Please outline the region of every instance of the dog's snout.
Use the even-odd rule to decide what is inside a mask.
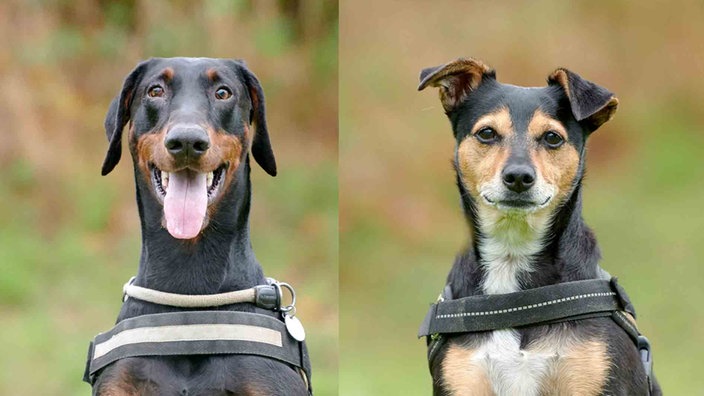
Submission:
[[[503,169],[502,174],[502,179],[505,186],[510,190],[517,193],[520,193],[525,191],[535,184],[536,175],[534,169],[530,165],[524,164],[510,164]]]
[[[207,132],[202,128],[195,126],[177,126],[168,132],[167,136],[164,142],[166,148],[170,154],[179,159],[183,159],[187,158],[194,159],[199,157],[205,153],[210,146],[210,141]]]

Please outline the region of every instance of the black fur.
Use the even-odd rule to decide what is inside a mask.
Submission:
[[[243,61],[225,60],[211,60],[200,67],[205,65],[213,67],[229,68],[236,76],[243,89],[238,93],[250,101],[240,101],[240,106],[249,106],[248,123],[254,125],[256,129],[252,145],[252,153],[255,159],[268,174],[275,176],[277,172],[275,159],[271,145],[266,120],[265,100],[262,88],[257,78],[245,65]],[[127,77],[124,82],[120,94],[115,97],[111,103],[104,124],[107,136],[110,143],[101,171],[102,175],[106,175],[112,171],[119,161],[122,153],[121,141],[123,128],[130,121],[134,103],[135,90],[150,70],[154,73],[168,66],[169,59],[153,58],[139,64]],[[174,58],[170,61],[183,62],[183,58]],[[146,90],[148,87],[142,85],[141,90]]]
[[[121,93],[110,106],[105,123],[110,145],[103,169],[103,174],[109,173],[119,161],[122,129],[130,119],[135,131],[133,138],[156,131],[164,125],[175,110],[186,101],[199,108],[215,128],[242,138],[244,134],[244,124],[253,122],[257,129],[252,148],[255,158],[270,175],[276,174],[276,166],[266,127],[263,91],[255,76],[240,62],[226,60],[173,58],[169,59],[152,59],[142,63],[127,77]],[[211,294],[243,289],[266,283],[262,269],[253,252],[249,234],[249,218],[251,191],[249,158],[245,150],[243,160],[237,169],[232,182],[222,196],[206,227],[195,241],[174,239],[162,226],[163,206],[154,196],[153,187],[145,177],[135,161],[134,168],[137,201],[142,231],[142,252],[135,284],[163,291],[185,294]],[[100,395],[118,384],[133,387],[139,395],[216,395],[249,394],[250,390],[272,395],[307,395],[307,389],[301,377],[293,367],[275,360],[257,356],[227,355],[228,356],[148,357],[123,359],[105,368],[99,373],[93,388],[94,395]],[[209,83],[202,76],[207,68],[216,67],[238,100],[231,107],[209,104],[202,90],[209,88]],[[157,106],[142,99],[150,86],[166,67],[172,67],[179,76],[168,89],[174,93],[165,104]],[[122,306],[117,322],[140,315],[181,310],[129,298]],[[250,304],[237,304],[212,309],[245,311],[271,315],[279,314],[257,308]],[[135,157],[134,142],[129,143]]]
[[[612,115],[617,103],[611,92],[564,69],[557,69],[568,76],[568,86],[563,86],[552,74],[547,87],[528,88],[499,83],[492,72],[477,76],[482,80],[478,86],[470,90],[464,99],[446,112],[458,144],[464,140],[480,117],[502,107],[508,107],[515,132],[526,131],[528,122],[537,109],[560,121],[568,132],[569,141],[580,154],[579,169],[573,183],[573,190],[555,212],[549,231],[544,236],[543,249],[533,260],[534,271],[524,274],[520,283],[522,288],[527,289],[564,282],[598,278],[600,254],[594,234],[584,222],[581,215],[582,205],[581,181],[584,175],[585,143],[588,136]],[[566,326],[578,337],[599,339],[606,343],[611,363],[608,379],[603,390],[604,395],[648,395],[644,372],[635,344],[620,327],[608,317],[569,322],[562,324],[524,328],[519,330],[522,348],[534,340]],[[455,299],[483,293],[482,282],[485,277],[479,245],[483,239],[477,221],[477,204],[463,185],[459,173],[458,158],[455,154],[455,164],[462,207],[470,228],[471,245],[457,257],[447,279]],[[479,345],[490,333],[477,333],[443,337],[447,340],[431,364],[434,395],[450,395],[442,385],[441,365],[449,345],[456,344],[467,346]],[[425,69],[420,73],[421,90],[431,74],[446,66]],[[450,84],[471,81],[471,77],[453,78]],[[661,393],[656,383],[654,395]],[[469,68],[468,73],[477,73]],[[526,147],[517,147],[518,152]],[[459,86],[455,91],[465,89]]]

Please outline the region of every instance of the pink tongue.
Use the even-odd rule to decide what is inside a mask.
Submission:
[[[174,173],[170,173],[166,195],[164,201],[164,211],[167,229],[174,238],[181,239],[191,239],[197,236],[201,229],[206,213],[208,199],[207,195],[206,174],[187,170]]]

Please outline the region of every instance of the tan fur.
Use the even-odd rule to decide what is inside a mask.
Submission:
[[[243,146],[239,139],[222,131],[216,132],[211,128],[207,129],[211,144],[206,156],[201,162],[206,161],[211,162],[201,166],[210,166],[214,170],[224,162],[230,163],[228,167],[221,185],[220,191],[226,191],[234,180],[234,175],[240,164],[243,154]],[[207,212],[208,218],[211,218],[217,210],[217,206],[222,195],[221,193],[217,201],[208,206]],[[248,133],[249,128],[245,126],[245,140]]]
[[[230,166],[227,173],[233,172],[238,168],[242,154],[242,143],[239,138],[224,131],[216,131],[210,127],[206,127],[210,141],[210,147],[206,153],[199,162],[200,171],[206,172],[214,170],[224,162],[228,162]]]
[[[224,163],[229,164],[220,188],[222,192],[227,190],[234,179],[234,174],[240,165],[243,154],[243,145],[240,139],[223,131],[215,131],[211,126],[205,126],[210,140],[210,147],[197,163],[190,166],[194,170],[205,173],[213,171]],[[144,134],[135,140],[133,127],[130,126],[130,147],[136,162],[146,182],[151,183],[151,171],[148,165],[153,164],[161,170],[168,172],[177,171],[174,160],[165,147],[164,140],[169,126],[155,132]],[[209,219],[216,210],[218,203],[223,194],[219,194],[217,201],[208,206],[207,213]],[[249,128],[245,125],[245,139],[250,135]]]
[[[457,151],[458,159],[462,180],[465,186],[473,196],[478,196],[478,187],[494,178],[496,174],[500,172],[509,154],[508,148],[504,145],[485,145],[480,142],[472,135],[482,128],[491,127],[505,139],[513,138],[514,132],[509,110],[505,107],[479,118],[471,131],[460,144]]]
[[[570,346],[572,347],[566,349],[552,368],[550,374],[543,384],[541,394],[547,396],[592,396],[601,395],[603,388],[606,383],[610,365],[606,344],[600,341],[593,340]]]
[[[535,143],[535,148],[530,149],[531,160],[536,168],[537,173],[543,177],[550,184],[556,186],[558,190],[555,198],[553,202],[556,204],[562,202],[569,194],[572,190],[573,186],[573,182],[578,170],[579,164],[579,154],[573,145],[568,144],[568,135],[563,125],[559,121],[548,116],[538,109],[534,114],[528,126],[528,131],[529,139]],[[552,131],[558,133],[565,140],[565,144],[556,149],[549,149],[538,145],[537,140],[548,131]]]
[[[471,361],[474,351],[454,344],[449,346],[442,363],[442,379],[443,387],[453,395],[461,396],[492,396],[494,394],[485,371],[483,367],[473,364]]]
[[[234,171],[239,165],[242,153],[242,144],[238,138],[223,131],[216,131],[208,126],[204,126],[210,138],[210,147],[197,163],[190,166],[195,170],[202,172],[211,172],[225,162],[230,163],[230,171]],[[153,163],[160,169],[169,172],[177,171],[173,159],[166,149],[164,142],[168,128],[168,126],[158,131],[145,134],[137,138],[135,142],[131,143],[131,147],[141,169],[149,174],[148,164]],[[131,129],[130,140],[134,140],[134,133]]]
[[[213,82],[218,80],[219,78],[219,76],[216,69],[212,68],[211,68],[206,71],[206,76],[207,76],[209,80]]]
[[[136,390],[128,390],[123,388],[119,386],[108,385],[106,386],[102,386],[100,390],[97,393],[98,396],[141,396]]]
[[[169,67],[167,67],[162,71],[161,76],[164,80],[164,81],[168,83],[169,82],[173,79],[175,72],[173,68]]]
[[[567,73],[564,69],[557,69],[548,77],[548,81],[554,81],[558,83],[563,89],[568,98],[571,98],[571,92],[569,86],[569,79]]]
[[[164,145],[164,141],[166,134],[166,128],[151,133],[147,133],[135,138],[133,127],[130,127],[130,147],[137,164],[147,181],[151,180],[149,165],[151,163],[155,164],[158,168],[167,171],[173,170],[174,166],[174,162],[171,156],[166,149]]]
[[[266,396],[270,395],[267,389],[260,384],[255,383],[245,384],[244,389],[242,389],[242,396]]]
[[[590,117],[591,122],[596,125],[600,125],[611,120],[615,114],[618,107],[619,102],[617,98],[612,97],[607,104],[596,113]]]
[[[484,74],[494,73],[492,69],[481,61],[470,58],[460,58],[445,65],[433,73],[418,89],[423,89],[427,86],[440,87],[439,93],[441,101],[445,110],[449,111],[462,101],[468,93],[477,88]]]
[[[117,372],[113,372],[110,380],[106,382],[102,383],[96,394],[99,396],[139,396],[143,393],[136,386],[138,382],[135,382],[134,378],[130,375],[128,366],[119,362],[117,362],[115,367]]]

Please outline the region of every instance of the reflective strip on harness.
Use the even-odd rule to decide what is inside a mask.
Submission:
[[[89,352],[85,381],[91,382],[99,370],[116,361],[127,357],[150,356],[226,354],[240,354],[257,355],[275,359],[305,370],[309,369],[303,366],[303,346],[287,333],[284,323],[275,317],[253,313],[230,311],[194,311],[145,315],[123,320],[108,332],[99,334],[92,343]]]
[[[584,280],[536,288],[513,293],[494,295],[478,295],[452,300],[441,301],[432,305],[419,331],[419,337],[435,334],[460,333],[486,331],[530,325],[546,324],[551,322],[576,319],[582,316],[609,316],[613,312],[622,309],[618,295],[609,280]]]
[[[247,341],[265,343],[279,347],[282,347],[282,337],[280,332],[266,328],[247,325],[232,325],[210,324],[208,325],[185,325],[150,327],[138,328],[124,331],[115,335],[108,340],[94,346],[93,359],[98,358],[117,348],[132,344],[145,343],[160,343],[184,341],[207,341],[211,340],[234,341]]]

